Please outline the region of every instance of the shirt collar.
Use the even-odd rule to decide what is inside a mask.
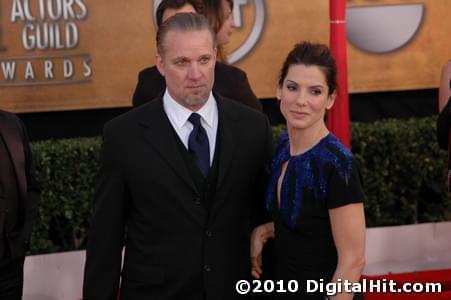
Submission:
[[[166,88],[165,92],[163,96],[163,105],[166,113],[176,127],[179,129],[185,125],[189,117],[193,112],[175,101]],[[197,112],[201,117],[205,124],[210,127],[213,127],[214,123],[215,111],[217,111],[216,101],[211,91],[210,92],[209,97],[206,103]]]

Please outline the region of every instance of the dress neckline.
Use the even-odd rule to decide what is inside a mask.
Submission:
[[[310,148],[304,152],[299,154],[293,155],[291,155],[290,146],[288,142],[288,153],[289,159],[294,158],[299,158],[308,154],[316,149],[327,141],[332,135],[329,131],[328,134],[323,137],[315,144]]]

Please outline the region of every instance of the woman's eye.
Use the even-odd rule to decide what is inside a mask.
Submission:
[[[322,93],[322,91],[318,89],[314,89],[311,91],[312,95],[321,95]]]
[[[288,85],[286,86],[289,91],[296,91],[297,90],[297,86],[293,85]]]

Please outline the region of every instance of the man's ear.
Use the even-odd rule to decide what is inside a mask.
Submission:
[[[215,62],[217,62],[217,53],[218,51],[216,45],[213,49],[214,54]]]
[[[160,54],[157,54],[156,57],[156,66],[158,70],[163,77],[165,76],[165,66],[162,58]]]

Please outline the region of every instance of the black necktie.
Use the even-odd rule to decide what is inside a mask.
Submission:
[[[210,153],[208,137],[205,130],[202,126],[200,120],[200,115],[196,113],[192,113],[188,119],[191,124],[192,122],[193,129],[189,136],[188,145],[189,151],[193,153],[197,165],[204,176],[206,177],[208,173],[210,166]]]

